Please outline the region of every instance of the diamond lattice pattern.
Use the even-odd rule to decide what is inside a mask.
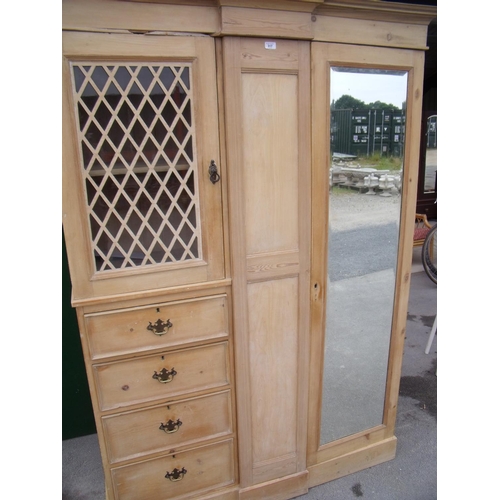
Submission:
[[[194,129],[192,114],[193,105],[190,64],[162,64],[72,63],[72,71],[82,169],[84,177],[88,215],[97,272],[159,264],[166,264],[201,259],[201,243]]]

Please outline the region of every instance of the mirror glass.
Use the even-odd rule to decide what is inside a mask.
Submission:
[[[381,424],[383,420],[386,380],[395,288],[404,150],[407,72],[390,70],[331,67],[330,141],[331,149],[328,242],[327,303],[323,379],[321,445]]]
[[[427,118],[426,142],[425,161],[424,193],[433,193],[436,191],[437,173],[437,114],[433,114]]]

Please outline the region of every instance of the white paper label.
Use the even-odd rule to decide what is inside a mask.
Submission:
[[[276,42],[265,41],[265,49],[274,50],[276,49]]]

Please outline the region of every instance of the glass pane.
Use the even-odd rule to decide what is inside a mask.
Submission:
[[[328,277],[321,428],[320,445],[382,424],[395,287],[401,196],[399,191],[403,169],[405,110],[407,77],[406,72],[333,67],[331,71],[331,153],[328,233]]]
[[[432,115],[427,120],[426,142],[425,163],[424,193],[434,193],[436,189],[437,175],[437,115]]]
[[[73,68],[73,84],[80,141],[82,170],[85,178],[86,195],[96,270],[103,271],[200,259],[201,255],[196,161],[194,147],[194,125],[192,115],[191,64],[162,64],[74,63]]]

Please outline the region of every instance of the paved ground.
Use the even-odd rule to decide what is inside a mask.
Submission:
[[[378,195],[370,195],[362,194],[355,189],[335,188],[334,192],[335,196],[330,196],[330,219],[332,229],[341,231],[344,230],[352,230],[364,226],[372,226],[385,224],[399,220],[401,197],[396,194],[389,197],[385,197]]]

